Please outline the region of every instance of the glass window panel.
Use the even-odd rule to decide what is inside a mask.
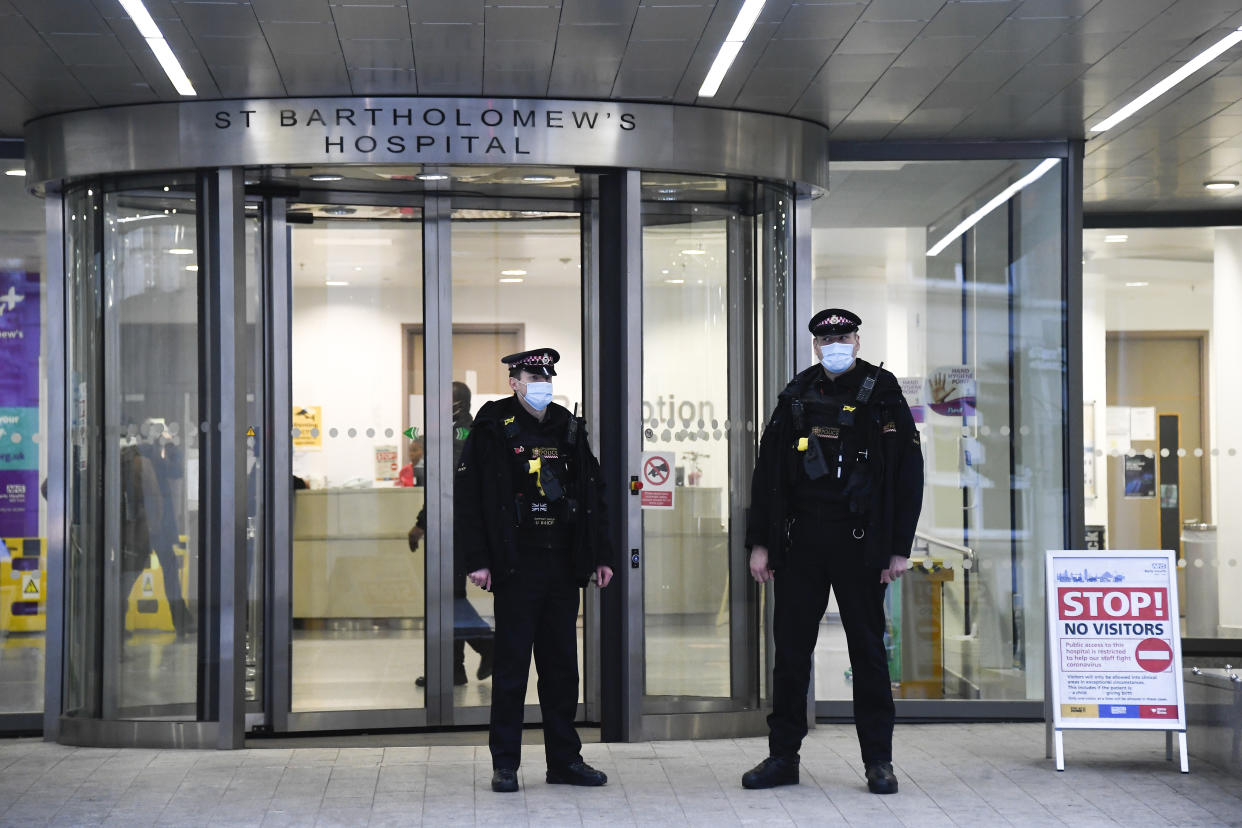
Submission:
[[[1064,360],[1060,164],[931,256],[928,250],[1004,188],[1035,168],[1039,161],[968,161],[964,162],[848,162],[834,165],[834,189],[813,208],[813,305],[847,307],[862,316],[861,355],[901,377],[922,435],[926,471],[923,510],[912,560],[925,563],[888,591],[890,667],[898,698],[1038,699],[1042,697],[1042,553],[1063,543],[1065,513],[1062,376]],[[846,699],[852,694],[850,667],[835,600],[830,601],[816,650],[816,698]],[[811,364],[810,342],[796,350],[799,368]],[[966,557],[948,544],[969,547]]]
[[[1111,549],[1174,549],[1178,556],[1178,585],[1182,636],[1194,639],[1242,639],[1242,616],[1236,596],[1242,588],[1242,556],[1237,553],[1242,526],[1229,497],[1242,483],[1242,430],[1234,425],[1238,399],[1235,356],[1242,344],[1234,311],[1242,291],[1242,231],[1232,227],[1091,229],[1083,233],[1083,336],[1084,496],[1088,543]],[[1192,663],[1204,673],[1186,680],[1210,685],[1222,680],[1235,656],[1195,656]]]
[[[425,601],[423,546],[411,553],[408,532],[425,499],[421,455],[411,454],[403,430],[422,423],[422,402],[408,397],[410,372],[421,377],[422,359],[409,360],[405,332],[423,323],[422,216],[420,207],[302,204],[290,210],[314,217],[312,224],[291,224],[292,301],[293,583],[292,710],[299,711],[417,708],[425,706],[425,691],[414,680],[423,672]]]
[[[38,712],[43,708],[44,636],[46,629],[46,501],[40,494],[40,484],[47,477],[46,426],[47,371],[42,368],[47,352],[43,240],[44,236],[43,201],[25,192],[24,178],[4,175],[0,181],[0,646],[5,654],[0,659],[0,713]],[[5,166],[19,166],[20,162],[8,161]]]

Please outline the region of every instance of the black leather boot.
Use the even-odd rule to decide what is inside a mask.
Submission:
[[[607,783],[607,775],[595,769],[580,760],[560,768],[548,768],[546,778],[547,784],[564,784],[591,787],[602,786]]]
[[[516,792],[519,788],[516,771],[511,769],[496,769],[491,780],[491,787],[494,792]]]
[[[891,762],[881,761],[865,763],[866,777],[869,790],[874,794],[896,794],[898,790],[898,781],[894,773]]]
[[[749,789],[762,789],[785,785],[799,784],[799,758],[795,755],[787,757],[770,756],[742,776],[742,787]]]

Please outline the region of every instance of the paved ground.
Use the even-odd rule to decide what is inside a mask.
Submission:
[[[709,825],[715,828],[737,824],[909,826],[1088,825],[1242,825],[1242,781],[1192,758],[1190,775],[1181,775],[1164,758],[1162,734],[1067,733],[1067,772],[1058,774],[1044,757],[1043,726],[1035,724],[947,724],[898,727],[896,764],[902,788],[898,796],[872,796],[865,791],[853,729],[821,725],[804,746],[802,785],[768,791],[743,791],[739,775],[767,753],[764,739],[585,745],[586,759],[611,775],[604,789],[576,789],[545,785],[539,745],[529,746],[520,794],[492,794],[487,747],[443,742],[480,739],[481,734],[386,736],[381,743],[406,742],[405,746],[341,747],[259,747],[236,752],[79,749],[28,739],[0,741],[0,825],[28,827],[39,825],[469,825]]]

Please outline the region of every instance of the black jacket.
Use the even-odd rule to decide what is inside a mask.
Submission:
[[[894,375],[882,368],[864,415],[871,418],[880,446],[871,453],[878,485],[872,485],[870,508],[856,519],[865,532],[865,563],[883,569],[892,555],[909,556],[922,504],[924,468],[920,440],[909,409]],[[791,489],[797,480],[796,436],[790,402],[802,396],[813,382],[825,376],[821,366],[816,365],[796,375],[779,396],[775,410],[762,435],[759,454],[753,476],[746,540],[747,548],[762,544],[769,549],[769,566],[778,569],[788,551],[787,523],[790,516]],[[859,359],[853,369],[835,380],[839,388],[857,389],[866,377],[876,372],[876,366]]]
[[[501,583],[516,571],[518,565],[516,492],[509,446],[502,424],[504,419],[524,410],[515,395],[504,400],[488,402],[479,411],[464,446],[456,474],[454,493],[455,545],[464,562],[465,572],[472,572],[485,567],[492,571],[493,584]],[[603,486],[598,463],[591,451],[583,422],[578,418],[576,441],[571,460],[576,464],[573,487],[567,494],[577,505],[571,552],[575,578],[585,585],[598,565],[614,566],[603,497]],[[562,406],[551,403],[544,421],[549,430],[564,429],[567,434],[573,415]]]

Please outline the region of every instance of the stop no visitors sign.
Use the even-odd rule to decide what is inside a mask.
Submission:
[[[1174,553],[1167,551],[1048,551],[1047,552],[1047,605],[1050,635],[1049,667],[1052,678],[1052,705],[1055,728],[1185,730],[1185,717]]]

